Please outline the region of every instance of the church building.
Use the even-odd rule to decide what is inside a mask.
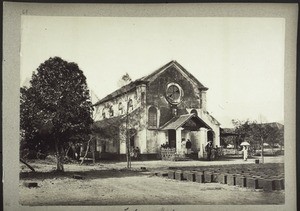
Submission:
[[[203,157],[205,146],[209,140],[213,141],[213,146],[220,145],[220,123],[213,117],[209,113],[206,108],[206,93],[208,89],[183,67],[177,61],[171,61],[151,74],[131,82],[98,101],[94,106],[94,118],[95,122],[92,127],[94,136],[96,141],[96,151],[99,158],[110,157],[125,159],[126,155],[126,137],[128,137],[131,149],[138,147],[142,159],[158,159],[162,145],[166,145],[175,149],[178,154],[183,153],[182,141],[190,140],[191,144],[191,152]]]

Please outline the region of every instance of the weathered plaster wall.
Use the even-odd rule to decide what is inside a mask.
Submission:
[[[136,145],[139,147],[141,154],[145,154],[147,150],[147,145],[146,147],[147,142],[146,137],[146,128],[142,129],[144,130],[139,131],[137,135],[136,136]]]
[[[139,85],[133,90],[121,96],[99,105],[95,109],[95,121],[103,120],[102,112],[104,108],[106,118],[113,118],[109,114],[109,109],[111,105],[114,112],[114,117],[127,114],[126,113],[128,99],[132,99],[133,109],[129,109],[128,119],[128,123],[127,128],[129,129],[134,128],[137,132],[135,136],[135,140],[136,144],[140,149],[142,153],[146,151],[146,125],[147,121],[146,114],[146,85]],[[126,123],[124,118],[124,122],[120,126],[120,136],[118,142],[118,146],[109,146],[109,150],[122,154],[126,154]],[[119,110],[119,103],[121,102],[124,108],[122,114]]]
[[[130,98],[131,100],[132,98],[133,110],[129,109],[129,113],[141,106],[141,95],[142,89],[138,87],[128,93],[124,94],[109,101],[103,103],[97,106],[95,106],[94,116],[94,120],[97,121],[102,120],[104,119],[102,113],[104,108],[105,116],[107,118],[115,117],[117,116],[126,114],[127,108],[127,104]],[[110,117],[110,112],[109,112],[111,105],[113,110],[114,115]],[[119,107],[119,103],[122,103],[123,108],[123,112],[120,112]]]
[[[206,138],[201,136],[201,131],[191,131],[190,134],[190,138],[192,145],[192,151],[197,152],[200,150],[201,145],[200,141],[202,141],[200,140]]]
[[[193,108],[198,112],[198,116],[202,119],[213,129],[215,136],[214,145],[220,145],[219,130],[218,122],[206,112],[206,92],[199,90],[195,83],[182,72],[174,65],[169,67],[160,74],[156,75],[154,79],[146,86],[145,84],[137,86],[136,88],[128,93],[113,99],[112,100],[99,105],[95,109],[95,121],[103,120],[102,113],[104,108],[106,118],[110,118],[109,109],[112,105],[114,116],[123,115],[126,113],[128,99],[132,99],[133,109],[129,111],[130,115],[128,128],[135,128],[137,132],[135,136],[135,145],[139,147],[142,154],[153,153],[158,153],[160,148],[161,144],[166,143],[168,139],[168,135],[167,131],[156,130],[163,125],[173,117],[172,108],[175,106],[171,106],[165,97],[167,85],[170,83],[176,83],[182,88],[183,92],[182,101],[176,106],[178,115],[190,113]],[[201,131],[191,132],[182,131],[179,136],[192,141],[192,150],[197,152],[203,148],[207,141],[207,131],[203,129],[199,130]],[[157,110],[157,128],[149,128],[148,123],[148,113],[150,106],[154,106]],[[120,136],[119,143],[117,148],[119,153],[124,154],[126,153],[126,137],[124,131],[125,126],[123,123],[122,127],[124,133],[120,132]],[[124,109],[122,114],[119,110],[119,103],[121,102]],[[138,109],[138,112],[133,112]]]
[[[158,133],[160,133],[156,130],[148,130],[147,133],[147,142],[146,144],[147,148],[146,153],[156,153],[160,146],[159,143]]]
[[[177,107],[178,109],[195,108],[200,108],[200,91],[193,82],[189,78],[184,76],[182,72],[175,66],[171,66],[163,72],[157,76],[157,78],[150,82],[147,88],[147,105],[152,105],[160,109],[161,116],[160,117],[160,126],[164,124],[172,118],[172,112],[171,107],[165,97],[167,86],[170,83],[177,83],[183,90],[183,96],[182,101]]]
[[[207,143],[207,129],[205,128],[201,128],[200,131],[200,140],[199,142],[200,148],[198,152],[198,156],[199,154],[202,159],[205,149],[205,147]]]
[[[159,153],[160,148],[161,144],[166,143],[167,139],[166,133],[165,131],[153,130],[147,130],[147,145],[146,143],[147,148],[145,153]]]
[[[105,146],[105,152],[114,153],[118,153],[119,149],[119,140],[115,140],[105,139],[97,135],[95,136],[96,140],[96,151],[99,152],[104,152],[104,144]]]

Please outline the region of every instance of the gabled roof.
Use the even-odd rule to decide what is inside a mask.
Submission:
[[[163,130],[168,130],[172,129],[175,130],[182,126],[186,123],[193,118],[199,125],[199,127],[204,127],[210,129],[212,128],[209,126],[201,119],[196,115],[194,114],[187,114],[185,115],[181,115],[177,117],[174,117],[163,126],[160,128]]]
[[[137,86],[141,84],[146,84],[153,80],[156,76],[164,71],[169,67],[173,65],[177,66],[178,68],[184,72],[187,76],[193,80],[200,90],[205,90],[209,89],[202,84],[191,74],[175,60],[173,60],[168,63],[150,74],[134,81],[118,89],[100,100],[96,103],[93,105],[95,106],[108,101],[123,94],[128,92],[132,90]]]

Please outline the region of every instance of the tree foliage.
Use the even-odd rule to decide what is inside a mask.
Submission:
[[[90,126],[93,122],[92,117],[92,105],[86,82],[86,78],[76,63],[65,61],[58,57],[54,57],[47,60],[38,67],[36,72],[32,76],[29,88],[25,87],[21,87],[21,101],[20,112],[21,120],[20,124],[21,130],[21,138],[27,147],[48,146],[48,148],[55,148],[58,158],[61,155],[64,143],[74,139],[74,137],[79,137],[83,138],[90,133]],[[63,166],[58,166],[59,170],[63,170]]]
[[[275,144],[279,144],[282,146],[284,143],[284,128],[278,128],[278,127],[268,123],[260,123],[260,124],[255,121],[251,121],[247,120],[247,121],[232,120],[233,123],[235,127],[235,132],[240,135],[239,138],[239,143],[243,141],[246,141],[250,143],[254,149],[259,149],[263,143],[267,143],[272,147],[276,146],[275,145]]]

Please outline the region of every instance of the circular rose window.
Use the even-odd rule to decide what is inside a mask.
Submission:
[[[174,104],[179,104],[181,102],[183,94],[183,92],[181,88],[178,84],[172,83],[171,83],[167,86],[166,95],[166,99],[167,99],[169,103]]]

